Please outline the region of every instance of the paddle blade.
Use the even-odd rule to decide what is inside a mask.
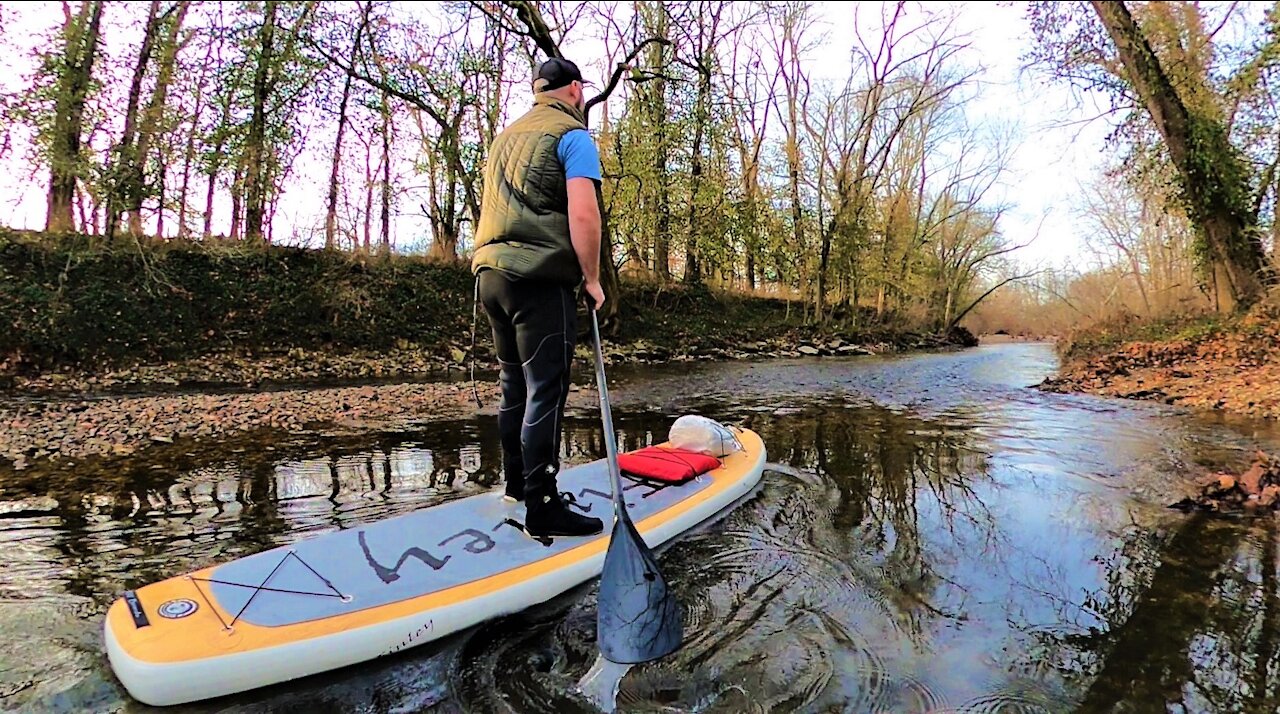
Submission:
[[[679,604],[670,591],[652,553],[624,511],[615,522],[603,568],[598,603],[598,644],[604,658],[614,663],[631,664],[646,662],[666,655],[678,648],[682,641],[682,626]]]

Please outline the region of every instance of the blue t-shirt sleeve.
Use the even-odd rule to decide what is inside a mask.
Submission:
[[[598,182],[602,181],[600,160],[597,148],[587,130],[577,129],[563,135],[558,145],[558,155],[565,169],[566,179],[584,177],[592,179]]]

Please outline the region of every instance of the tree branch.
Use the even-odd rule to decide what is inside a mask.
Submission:
[[[551,31],[536,6],[526,0],[503,0],[503,4],[515,10],[518,19],[525,24],[527,31],[522,34],[532,39],[535,43],[548,57],[563,58],[557,42],[552,36]]]
[[[527,36],[527,33],[521,31],[505,22],[504,18],[489,11],[487,5],[490,3],[481,2],[478,0],[471,0],[471,5],[482,12],[487,18],[504,31],[523,36]]]
[[[1252,222],[1256,223],[1266,197],[1271,190],[1276,174],[1277,169],[1280,162],[1280,155],[1278,155],[1266,168],[1258,185],[1257,193],[1254,198],[1253,204],[1251,210],[1251,218]]]
[[[651,37],[641,42],[620,62],[616,65],[609,82],[605,86],[600,93],[586,102],[583,115],[588,117],[592,108],[607,99],[616,88],[624,71],[628,69],[637,56],[650,44],[659,44],[665,46],[671,46],[671,42],[665,38],[657,37]]]
[[[421,97],[411,92],[400,89],[389,82],[358,71],[352,64],[344,62],[329,52],[315,40],[307,40],[308,44],[327,61],[353,78],[359,80],[372,87],[404,101],[428,114],[443,129],[447,130],[451,128],[450,123],[444,115],[434,106]]]
[[[1013,276],[1001,281],[989,289],[975,300],[955,317],[951,321],[947,327],[948,332],[956,327],[962,319],[982,301],[988,297],[998,289],[1011,282],[1023,280],[1037,276],[1044,272],[1042,269],[1031,273]]]

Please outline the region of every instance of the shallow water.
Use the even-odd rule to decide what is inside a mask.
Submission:
[[[686,535],[662,551],[661,564],[685,611],[685,646],[663,661],[630,668],[600,665],[594,648],[595,582],[538,607],[372,663],[172,711],[564,712],[569,711],[859,712],[1274,711],[1280,703],[1280,606],[1274,519],[1209,519],[1167,509],[1205,469],[1240,468],[1256,447],[1277,448],[1280,437],[1266,424],[1195,417],[1163,405],[1041,393],[1029,387],[1057,368],[1049,345],[1011,344],[941,354],[674,366],[610,371],[610,389],[622,449],[661,439],[678,414],[697,412],[759,431],[767,444],[770,464],[757,490],[724,518]],[[21,711],[141,711],[114,679],[101,647],[101,616],[123,589],[260,550],[500,487],[498,447],[492,419],[486,418],[361,439],[235,440],[215,450],[169,449],[108,474],[80,467],[53,475],[5,474],[0,482],[0,638],[0,706]],[[584,409],[567,419],[564,456],[570,464],[604,457],[597,411]]]

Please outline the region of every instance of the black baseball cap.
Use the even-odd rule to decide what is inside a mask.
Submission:
[[[535,74],[533,87],[535,92],[554,90],[564,87],[575,81],[588,84],[583,78],[577,65],[571,61],[561,58],[550,58],[540,65]]]

